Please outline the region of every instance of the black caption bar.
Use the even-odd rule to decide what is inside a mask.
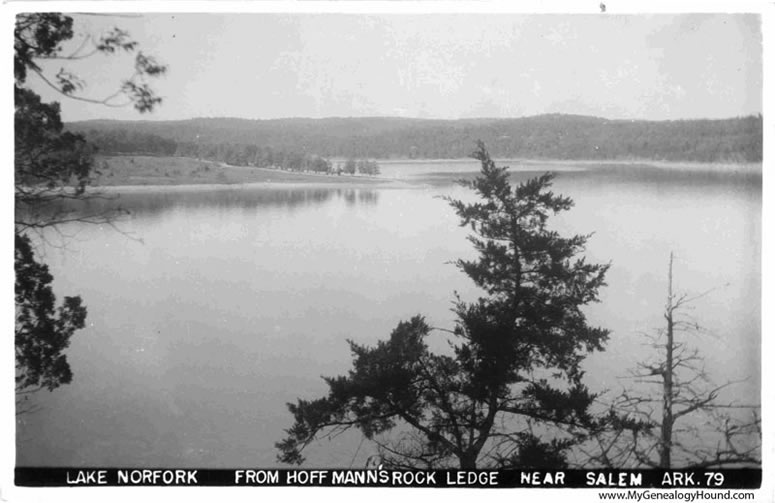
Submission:
[[[15,471],[15,485],[30,487],[97,486],[247,486],[394,487],[473,488],[638,488],[755,489],[761,487],[762,469],[676,470],[476,470],[421,470],[413,471],[372,469],[366,470],[310,469],[221,469],[47,468],[17,467]]]

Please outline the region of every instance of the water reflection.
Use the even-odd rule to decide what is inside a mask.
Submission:
[[[343,200],[350,206],[360,205],[371,206],[378,204],[380,194],[375,190],[359,188],[355,189],[303,188],[193,188],[189,190],[158,190],[152,187],[145,190],[133,190],[118,194],[104,193],[82,200],[71,200],[57,201],[42,208],[37,208],[36,218],[49,218],[54,215],[107,215],[119,210],[126,210],[132,215],[145,218],[157,218],[170,211],[196,211],[206,209],[225,211],[239,209],[254,212],[269,208],[284,208],[292,212],[303,207],[318,206],[334,200]]]

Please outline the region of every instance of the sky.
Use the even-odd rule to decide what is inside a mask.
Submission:
[[[128,31],[140,45],[140,49],[170,66],[167,74],[152,85],[164,101],[153,113],[140,115],[130,107],[112,108],[64,99],[31,78],[29,83],[48,100],[60,100],[65,121],[101,118],[171,120],[199,117],[238,117],[243,118],[399,116],[425,118],[519,117],[550,113],[582,114],[609,118],[661,120],[734,117],[762,112],[762,36],[759,15],[753,14],[417,14],[325,14],[321,13],[155,14],[120,16],[75,15],[76,45],[88,34],[97,37],[115,25]],[[87,84],[82,93],[93,98],[109,96],[132,71],[131,56],[95,56],[65,66],[60,60],[43,67],[50,76],[64,66],[80,76]]]

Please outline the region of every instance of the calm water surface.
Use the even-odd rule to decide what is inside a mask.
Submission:
[[[447,262],[473,253],[449,206],[436,195],[468,196],[453,180],[475,173],[476,163],[457,163],[385,164],[382,176],[405,180],[402,186],[386,188],[252,188],[122,194],[118,202],[133,213],[115,229],[97,226],[67,226],[45,237],[53,244],[65,244],[67,248],[43,247],[59,295],[81,295],[88,310],[87,328],[74,335],[68,357],[75,376],[72,384],[37,397],[42,409],[17,420],[17,461],[19,465],[261,467],[276,466],[274,445],[292,423],[285,404],[299,397],[316,398],[327,390],[320,377],[346,373],[351,361],[346,339],[369,344],[387,336],[397,322],[421,312],[433,326],[450,328],[453,291],[472,301],[478,293],[467,278]],[[640,332],[660,328],[669,251],[675,252],[675,288],[692,294],[714,290],[695,304],[693,316],[712,333],[687,340],[704,352],[708,372],[718,381],[746,379],[732,394],[746,403],[758,403],[760,390],[761,179],[667,171],[633,166],[515,166],[515,180],[549,168],[557,171],[555,190],[576,200],[574,209],[553,220],[560,232],[595,233],[588,245],[589,260],[612,263],[601,302],[586,309],[592,322],[613,330],[607,350],[588,359],[587,381],[592,390],[620,389],[619,379],[646,352]],[[309,465],[358,466],[371,451],[352,436],[310,447]]]

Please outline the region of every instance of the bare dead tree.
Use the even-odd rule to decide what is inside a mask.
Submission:
[[[702,468],[760,465],[761,421],[759,404],[746,404],[722,400],[722,392],[740,381],[729,380],[720,385],[714,383],[706,371],[702,354],[686,342],[688,334],[710,334],[687,313],[692,304],[711,292],[694,295],[675,292],[673,288],[673,253],[669,259],[667,295],[664,313],[664,327],[651,333],[642,333],[651,356],[638,362],[627,378],[634,384],[623,389],[620,395],[610,405],[612,415],[621,419],[621,423],[612,422],[612,428],[596,433],[583,452],[593,463],[616,468],[641,466],[666,469],[679,467]]]

